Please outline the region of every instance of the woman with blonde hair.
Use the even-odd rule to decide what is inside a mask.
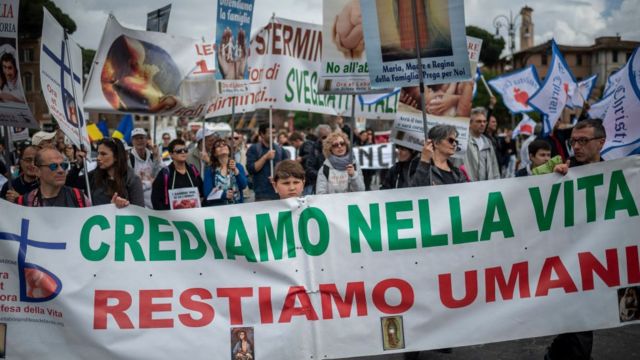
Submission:
[[[316,184],[316,194],[326,194],[365,191],[364,181],[361,169],[355,164],[350,143],[346,134],[335,132],[329,135],[323,142],[323,152],[325,160],[321,168],[319,169]]]

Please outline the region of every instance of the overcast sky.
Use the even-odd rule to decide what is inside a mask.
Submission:
[[[476,25],[493,32],[493,19],[500,14],[509,15],[510,10],[516,15],[525,3],[534,9],[533,16],[535,39],[535,45],[555,37],[560,44],[571,45],[585,45],[592,44],[595,37],[606,35],[612,36],[619,32],[623,39],[640,41],[640,27],[637,23],[640,18],[640,0],[528,0],[465,0],[465,15],[467,25]],[[213,41],[215,30],[217,0],[53,0],[59,7],[73,18],[78,26],[77,30],[72,36],[81,46],[94,49],[98,47],[101,36],[109,11],[125,26],[138,29],[145,29],[147,13],[172,2],[172,8],[168,31],[172,34],[196,38],[204,37],[207,41]],[[320,24],[322,20],[322,0],[255,0],[253,27],[265,25],[273,12],[279,17]],[[504,28],[502,35],[506,38],[506,33]]]

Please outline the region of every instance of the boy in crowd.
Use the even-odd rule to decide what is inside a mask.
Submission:
[[[550,160],[551,156],[551,148],[550,144],[546,141],[542,139],[536,139],[529,144],[528,149],[528,155],[530,162],[526,167],[519,170],[515,173],[515,176],[518,177],[528,176],[532,175],[531,170],[546,163]]]
[[[275,174],[272,183],[275,191],[281,199],[285,199],[302,196],[305,182],[305,171],[301,164],[293,160],[282,160],[275,168]]]

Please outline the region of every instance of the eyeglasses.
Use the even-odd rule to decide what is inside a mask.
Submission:
[[[571,146],[573,146],[576,144],[580,144],[578,145],[582,146],[586,145],[589,142],[593,140],[602,139],[602,137],[595,137],[591,138],[577,138],[573,139],[573,138],[569,140]]]
[[[453,138],[447,138],[447,141],[452,145],[457,145],[459,143],[457,139]]]
[[[214,147],[217,148],[229,146],[228,145],[226,142],[219,142],[217,143],[216,143]]]
[[[69,163],[67,162],[63,162],[61,163],[54,163],[38,165],[40,167],[48,167],[52,172],[57,170],[60,167],[63,171],[67,171],[69,168]]]
[[[175,149],[174,148],[173,153],[178,154],[186,154],[188,153],[188,149],[186,148],[178,148],[180,149]]]
[[[239,140],[242,138],[238,136],[234,136],[233,139],[235,140]]]
[[[343,142],[332,143],[332,148],[334,148],[345,147],[347,143]]]

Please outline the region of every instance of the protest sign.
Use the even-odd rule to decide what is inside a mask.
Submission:
[[[361,0],[362,18],[371,86],[375,88],[405,87],[419,85],[419,76],[416,55],[416,35],[413,20],[412,0]],[[463,0],[416,0],[420,51],[422,60],[424,83],[430,85],[457,82],[471,79],[473,75],[470,69],[467,47]]]
[[[189,187],[185,188],[181,188],[173,189],[168,190],[170,210],[184,209],[197,208],[201,207],[199,191],[197,187]]]
[[[365,48],[364,35],[362,25],[362,19],[359,0],[324,0],[323,5],[322,59],[320,67],[320,92],[351,93],[359,93],[371,91]]]
[[[475,74],[474,79],[477,75],[478,63],[480,59],[482,44],[483,40],[475,37],[467,36],[467,47],[469,58],[471,74]]]
[[[530,96],[537,92],[540,87],[540,84],[536,69],[532,64],[529,67],[506,74],[492,79],[488,81],[489,85],[497,92],[501,95],[504,105],[514,114],[529,112],[534,110],[528,103]]]
[[[242,96],[221,96],[210,105],[207,111],[208,118],[231,114],[232,104],[235,100],[236,112],[246,112],[269,108],[293,111],[303,111],[333,115],[351,115],[352,96],[343,94],[319,94],[318,89],[319,74],[322,55],[322,28],[318,25],[279,18],[275,18],[253,36],[249,58],[250,94]],[[357,104],[355,115],[376,119],[394,119],[398,97],[394,95],[370,105]]]
[[[398,105],[398,111],[391,130],[390,141],[394,143],[417,151],[421,151],[424,143],[424,135],[422,114],[420,110],[413,106],[400,102]],[[458,148],[455,156],[462,156],[466,151],[468,140],[469,115],[465,116],[429,115],[427,118],[427,124],[429,128],[439,124],[454,126],[458,133]]]
[[[609,96],[611,100],[602,120],[606,133],[606,141],[600,155],[608,160],[636,154],[640,154],[640,123],[637,116],[640,112],[640,59],[639,50],[636,49],[626,65],[623,69],[626,76],[621,77],[620,81],[614,84]]]
[[[575,85],[576,81],[572,73],[563,56],[559,50],[554,40],[551,41],[552,50],[552,58],[547,75],[543,83],[540,87],[528,100],[528,104],[543,115],[543,134],[549,134],[560,117],[569,100],[569,93],[570,87]]]
[[[5,125],[10,127],[33,128],[39,128],[39,124],[34,118],[26,102],[21,79],[21,73],[18,59],[18,47],[17,40],[18,34],[19,0],[6,0],[1,4],[0,11],[0,65],[2,65],[2,75],[3,80],[0,84],[0,125]]]
[[[251,35],[251,28],[254,4],[254,0],[218,0],[216,34],[216,58],[219,70],[216,74],[219,95],[245,95],[249,90],[249,75],[248,60]]]
[[[254,358],[290,360],[367,356],[486,343],[587,330],[618,327],[638,321],[620,308],[622,294],[640,285],[639,206],[640,156],[573,168],[564,176],[554,174],[453,185],[330,195],[178,211],[154,211],[132,206],[120,210],[111,205],[81,209],[23,207],[0,201],[0,323],[7,324],[6,353],[9,358],[78,358],[90,353],[92,359],[158,358],[229,359],[242,330],[253,337]],[[394,336],[400,327],[405,341]]]
[[[11,127],[13,128],[9,128],[10,132],[10,138],[12,142],[17,142],[26,140],[30,139],[28,128],[15,128]]]
[[[82,54],[80,47],[71,39],[65,37],[65,31],[57,22],[49,12],[44,7],[40,67],[40,81],[46,103],[50,113],[66,136],[79,148],[83,143],[89,149],[90,141],[87,131],[83,111],[83,87]]]
[[[396,155],[394,143],[384,143],[382,144],[377,144],[364,146],[354,147],[353,152],[355,158],[358,166],[362,169],[388,169],[396,163]]]
[[[114,17],[110,14],[92,66],[84,100],[86,111],[125,113],[140,113],[189,117],[197,117],[205,114],[207,103],[213,99],[215,92],[214,44],[203,44],[199,41],[162,33],[133,30],[122,27]]]

